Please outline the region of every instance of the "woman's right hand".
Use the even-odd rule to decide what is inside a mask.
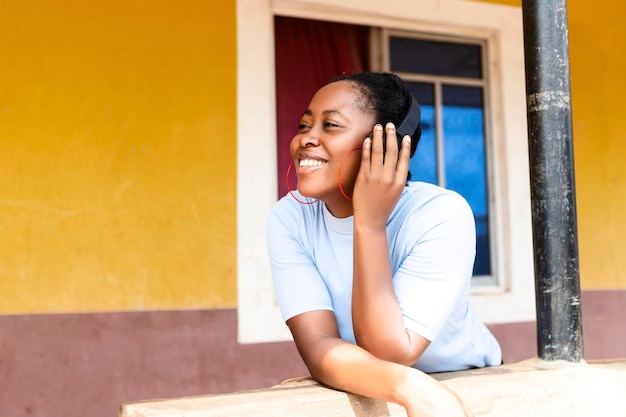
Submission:
[[[405,407],[408,417],[473,417],[473,414],[456,394],[449,388],[429,375],[409,367],[409,374],[404,384],[399,391],[401,398],[399,402]]]
[[[395,207],[405,186],[410,162],[410,137],[406,136],[401,142],[401,146],[399,150],[395,126],[389,122],[384,128],[386,132],[386,139],[383,139],[383,126],[379,124],[374,125],[372,138],[366,138],[363,144],[360,169],[356,181],[352,199],[355,221],[368,227],[380,227],[384,229],[389,216]],[[386,140],[386,153],[383,149],[383,140]]]
[[[330,310],[306,312],[293,317],[287,321],[293,335],[297,347],[313,378],[321,383],[339,390],[399,404],[405,408],[408,417],[473,417],[472,413],[467,409],[459,397],[446,386],[429,375],[411,367],[379,359],[360,347],[340,339],[334,315]]]

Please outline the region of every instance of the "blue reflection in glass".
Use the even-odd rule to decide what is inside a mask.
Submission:
[[[477,254],[474,269],[474,275],[490,275],[489,224],[488,202],[486,174],[484,117],[482,89],[477,87],[468,87],[444,85],[442,90],[443,96],[443,122],[444,152],[446,179],[447,188],[457,191],[467,199],[474,213],[477,231]]]

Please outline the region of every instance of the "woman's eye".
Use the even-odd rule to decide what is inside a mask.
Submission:
[[[339,127],[339,125],[335,123],[331,122],[325,122],[324,125],[327,128],[335,128]]]
[[[307,130],[309,127],[309,125],[302,123],[301,122],[298,126],[298,131],[302,132],[303,131]]]

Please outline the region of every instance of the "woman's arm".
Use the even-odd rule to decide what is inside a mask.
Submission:
[[[389,123],[386,127],[387,140],[386,147],[386,155],[383,155],[382,138],[382,126],[377,125],[374,130],[373,139],[365,141],[362,154],[362,162],[353,197],[354,213],[354,252],[352,313],[355,338],[358,344],[378,358],[406,365],[413,365],[427,348],[430,342],[412,331],[406,329],[399,304],[394,292],[386,229],[386,223],[399,199],[406,182],[410,156],[410,140],[404,138],[400,152],[398,150],[395,128]]]
[[[314,379],[333,388],[402,405],[407,411],[408,417],[441,417],[471,416],[459,398],[444,385],[427,375],[413,368],[379,359],[362,348],[340,339],[334,315],[331,311],[314,311],[298,315],[288,320],[288,324],[300,353]]]
[[[386,233],[384,229],[380,231],[355,226],[354,237],[354,267],[352,311],[354,333],[357,344],[380,359],[391,361],[409,366],[415,364],[429,345],[430,341],[406,328],[400,306],[393,288]]]

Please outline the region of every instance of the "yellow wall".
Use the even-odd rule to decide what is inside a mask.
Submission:
[[[623,45],[626,34],[623,18],[626,14],[626,2],[619,0],[592,2],[584,0],[567,0],[568,11],[574,139],[581,281],[582,289],[609,289],[626,288],[626,188],[626,119],[623,115],[626,110],[624,98],[626,86],[622,69],[626,67],[626,49]],[[515,6],[521,6],[521,0],[480,0]]]
[[[623,44],[626,34],[623,18],[626,14],[626,3],[620,0],[593,2],[582,0],[568,0],[569,17],[575,157],[581,277],[582,288],[595,289],[626,288],[626,116],[626,103],[624,99],[626,88],[623,71],[626,66],[626,51]]]
[[[233,307],[236,303],[236,139],[236,72],[235,1],[207,2],[192,0],[123,0],[89,1],[5,0],[0,7],[0,264],[0,313],[53,312],[216,307]]]
[[[217,2],[150,0],[109,0],[101,2],[5,0],[0,7],[0,205],[0,314],[12,313],[232,307],[236,306],[236,141],[236,68],[235,1]],[[626,4],[618,0],[590,3],[583,0],[569,0],[569,14],[577,188],[582,284],[584,289],[626,288],[626,163],[626,141],[622,140],[626,119],[622,117],[624,84],[620,69],[626,65],[626,57],[621,41],[626,35],[620,16],[626,15]],[[522,0],[481,0],[518,7]]]

